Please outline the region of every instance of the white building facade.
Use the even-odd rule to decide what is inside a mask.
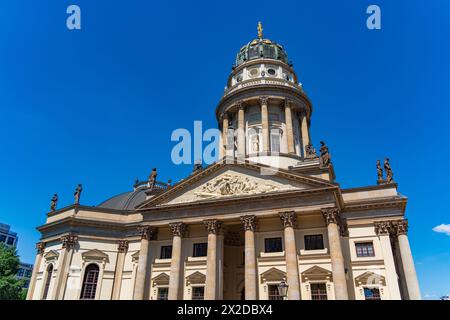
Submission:
[[[379,179],[379,184],[343,190],[338,183],[325,144],[319,157],[313,149],[309,130],[311,122],[312,105],[302,88],[282,46],[263,37],[261,29],[257,38],[240,49],[228,81],[225,92],[216,109],[216,116],[221,134],[219,161],[205,168],[201,168],[174,185],[148,181],[135,183],[133,190],[111,198],[96,207],[77,204],[48,213],[46,223],[37,229],[42,233],[27,299],[80,299],[147,300],[170,299],[224,299],[269,300],[273,299],[310,300],[420,299],[420,291],[407,235],[408,225],[405,215],[407,199],[397,192],[397,184],[391,180]],[[281,297],[277,286],[284,281],[288,284],[287,297]]]

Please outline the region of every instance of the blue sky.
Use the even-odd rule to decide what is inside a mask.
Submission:
[[[314,144],[324,139],[330,147],[338,181],[343,187],[366,186],[376,182],[375,160],[389,157],[400,192],[409,197],[406,214],[410,222],[409,236],[423,297],[431,299],[450,293],[450,236],[432,231],[436,225],[450,224],[447,158],[449,154],[448,139],[450,64],[449,23],[450,2],[445,0],[419,1],[268,1],[162,1],[50,0],[32,1],[0,1],[0,222],[10,224],[20,237],[18,250],[24,261],[33,262],[39,234],[34,228],[44,223],[51,196],[57,191],[60,196],[60,207],[71,203],[76,184],[83,183],[82,204],[96,205],[115,194],[130,190],[136,178],[146,179],[152,167],[157,167],[160,179],[177,181],[190,173],[192,166],[176,166],[171,163],[170,152],[174,144],[169,138],[176,127],[193,130],[194,120],[202,120],[204,128],[216,128],[214,113],[236,54],[241,46],[256,37],[256,23],[262,20],[265,36],[283,44],[314,107],[311,134]],[[66,7],[71,4],[79,4],[82,14],[82,31],[69,31],[66,27]],[[380,5],[382,14],[382,30],[371,31],[366,28],[366,7],[371,4]]]

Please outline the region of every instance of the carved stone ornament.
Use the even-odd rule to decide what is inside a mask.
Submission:
[[[140,235],[142,240],[143,239],[147,240],[151,240],[155,237],[157,230],[156,228],[149,226],[139,226],[138,228],[138,232]]]
[[[400,220],[402,221],[397,221],[393,222],[393,225],[395,233],[397,236],[400,235],[406,235],[408,231],[408,221],[406,220]]]
[[[175,222],[177,223],[170,223],[169,225],[173,236],[183,237],[185,234],[186,230],[186,226],[184,223],[180,222]]]
[[[317,158],[317,155],[316,150],[312,144],[310,143],[305,146],[305,148],[306,158],[308,159]]]
[[[347,221],[346,219],[340,219],[340,226],[339,224],[340,230],[340,235],[343,237],[348,237],[349,235],[349,233]]]
[[[252,181],[247,177],[229,174],[225,174],[211,181],[206,183],[198,192],[194,192],[197,198],[211,198],[227,196],[245,195],[249,195],[281,190],[281,188],[277,186],[268,183],[260,184],[256,182]]]
[[[42,255],[44,253],[45,247],[45,243],[43,242],[39,242],[37,243],[36,244],[36,249],[38,254]]]
[[[256,229],[257,224],[256,217],[253,215],[248,215],[240,217],[241,222],[242,221],[244,229],[244,231],[255,231]]]
[[[128,250],[129,242],[126,240],[120,240],[116,243],[118,244],[118,251],[121,252],[126,252]]]
[[[284,228],[288,227],[292,227],[295,228],[296,226],[297,221],[296,220],[296,213],[293,211],[289,211],[287,212],[280,212],[279,214],[282,224]]]
[[[268,97],[266,96],[262,96],[261,95],[260,100],[261,105],[267,105],[268,101]]]
[[[375,231],[377,235],[388,235],[391,233],[392,227],[391,221],[380,221],[374,223],[375,227]]]
[[[204,223],[206,229],[209,234],[217,234],[220,232],[221,228],[222,225],[220,221],[216,220],[205,220]]]
[[[64,235],[66,236],[62,236],[60,240],[62,244],[62,248],[72,249],[77,244],[78,238],[76,235]]]
[[[322,212],[325,222],[327,226],[331,223],[338,224],[340,221],[339,211],[338,208],[324,208],[326,209],[322,209]]]

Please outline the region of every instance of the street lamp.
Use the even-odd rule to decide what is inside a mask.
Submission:
[[[288,288],[289,286],[283,279],[278,285],[278,289],[279,295],[283,298],[281,299],[286,300]]]

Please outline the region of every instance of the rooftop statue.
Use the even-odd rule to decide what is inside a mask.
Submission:
[[[384,162],[384,167],[386,174],[386,182],[388,183],[392,183],[393,181],[393,173],[390,165],[389,158],[386,158]]]
[[[82,190],[82,185],[80,184],[79,183],[76,189],[75,188],[74,196],[75,204],[77,205],[79,204]]]
[[[53,197],[51,198],[51,202],[50,207],[51,211],[55,211],[57,206],[58,199],[58,195],[55,193]]]
[[[156,183],[157,173],[157,169],[155,168],[153,168],[151,174],[149,176],[148,181],[148,185],[151,189],[152,188],[154,187]]]
[[[331,157],[329,153],[328,147],[326,146],[324,141],[320,141],[321,146],[320,149],[320,166],[323,167],[328,167],[331,163]]]

